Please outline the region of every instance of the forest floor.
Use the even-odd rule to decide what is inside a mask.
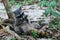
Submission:
[[[42,16],[41,15],[43,15],[44,12],[46,12],[44,11],[46,8],[45,7],[42,9],[37,4],[34,4],[34,5],[26,5],[26,6],[24,6],[22,8],[25,14],[28,15],[28,17],[30,21],[39,21],[40,19],[39,18],[42,18]],[[0,36],[3,35],[4,40],[10,40],[11,38],[14,38],[14,36],[10,34],[11,32],[8,33],[8,32],[5,32],[5,31],[8,31],[6,29],[2,29],[0,30]],[[0,3],[0,16],[1,18],[8,19],[8,17],[5,8],[4,8],[3,4]],[[20,36],[22,38],[21,40],[36,40],[32,36],[24,36],[24,38],[22,38],[23,35],[22,36]],[[47,38],[37,38],[37,40],[53,40],[50,38],[47,39]],[[13,7],[15,7],[15,6],[12,7],[13,8],[12,11],[14,11],[14,9],[16,9],[16,8],[13,8]],[[4,36],[4,35],[6,35]],[[1,9],[2,8],[2,9]],[[1,27],[1,26],[0,26]],[[15,35],[15,34],[14,34]],[[13,37],[12,36],[13,36]],[[1,40],[2,40],[2,39]]]

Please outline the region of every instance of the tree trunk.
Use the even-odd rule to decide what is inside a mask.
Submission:
[[[9,10],[9,0],[2,0],[3,3],[5,7],[7,14]]]

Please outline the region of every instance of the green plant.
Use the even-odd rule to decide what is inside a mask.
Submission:
[[[26,4],[33,4],[34,0],[21,0],[16,2],[15,0],[9,0],[10,6],[14,5],[15,4],[19,7]]]
[[[60,14],[55,11],[56,7],[56,5],[58,1],[56,0],[50,1],[52,2],[45,0],[41,1],[40,2],[40,7],[43,8],[45,6],[47,6],[47,9],[46,9],[44,14],[47,18],[48,15],[52,15],[56,17],[60,17]],[[56,3],[56,1],[57,1],[57,2]],[[60,0],[59,0],[59,1],[60,1]]]
[[[9,40],[18,40],[16,38],[12,38]]]
[[[53,18],[48,25],[50,29],[51,28],[56,28],[58,30],[58,34],[60,34],[60,20],[59,16],[60,18],[60,13],[56,12],[56,6],[59,1],[60,3],[60,0],[55,0],[51,1],[43,0],[44,1],[40,1],[40,6],[42,9],[45,5],[47,8],[45,9],[44,16],[46,17],[50,16],[50,20],[52,15],[53,17]],[[57,40],[58,40],[58,39],[57,38]]]
[[[15,0],[10,0],[10,5],[13,5],[15,2]]]
[[[59,18],[54,18],[49,24],[50,29],[51,28],[55,28],[54,27],[58,30],[59,35],[60,33],[60,22]]]
[[[31,34],[35,39],[38,37],[38,32],[34,30],[33,31],[32,29]]]

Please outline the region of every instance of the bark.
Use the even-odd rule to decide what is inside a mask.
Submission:
[[[7,13],[8,13],[9,7],[9,0],[2,0],[3,3],[5,7]]]

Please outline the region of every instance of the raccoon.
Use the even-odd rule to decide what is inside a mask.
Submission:
[[[12,13],[10,13],[8,14],[9,18],[9,19],[4,20],[3,23],[11,24],[13,26],[11,27],[10,28],[10,29],[15,31],[16,33],[21,34],[19,33],[23,32],[20,26],[21,25],[27,22],[28,24],[28,20],[27,15],[25,15],[21,8],[21,7]]]

